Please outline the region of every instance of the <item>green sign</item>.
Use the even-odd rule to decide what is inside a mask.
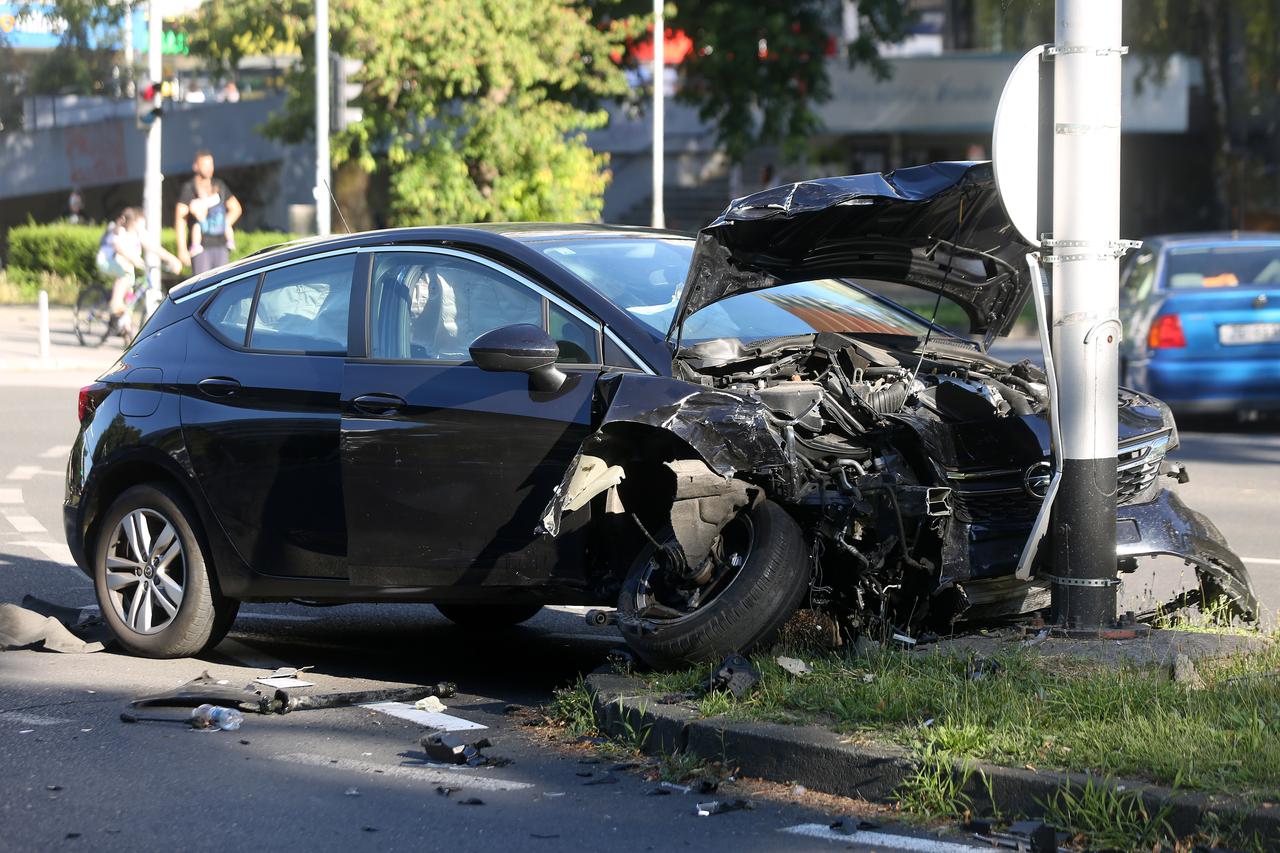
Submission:
[[[167,29],[162,31],[162,55],[189,55],[189,39],[187,33]],[[142,44],[141,52],[145,54],[148,50],[148,44],[145,40]]]

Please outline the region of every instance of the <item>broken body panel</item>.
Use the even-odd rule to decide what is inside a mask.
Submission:
[[[1043,370],[1028,361],[1010,365],[939,329],[937,337],[822,333],[752,341],[720,339],[677,347],[669,377],[610,372],[598,381],[600,419],[543,515],[543,530],[556,535],[563,514],[599,497],[605,513],[631,515],[650,541],[664,524],[680,543],[667,568],[687,580],[708,574],[715,532],[743,508],[765,497],[785,507],[804,529],[811,560],[810,602],[837,610],[857,631],[944,630],[959,620],[1014,616],[1048,606],[1048,586],[1042,577],[1014,577],[1052,472],[1049,386]],[[989,165],[945,163],[890,174],[807,182],[740,199],[702,233],[672,327],[675,341],[687,315],[734,294],[822,276],[865,276],[940,292],[964,307],[975,333],[1005,334],[1031,291],[1021,242],[997,202]],[[1140,555],[1175,555],[1194,565],[1205,590],[1223,593],[1241,617],[1255,619],[1258,607],[1246,570],[1213,525],[1163,488],[1162,475],[1183,474],[1164,460],[1178,440],[1168,408],[1153,398],[1123,388],[1119,398],[1118,560],[1128,569]]]

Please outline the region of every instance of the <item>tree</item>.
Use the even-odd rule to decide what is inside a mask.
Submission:
[[[381,171],[389,179],[391,220],[394,224],[525,219],[591,219],[599,216],[608,179],[607,158],[586,146],[585,132],[606,122],[599,100],[626,94],[625,78],[609,58],[622,35],[593,26],[584,7],[572,0],[335,0],[331,10],[332,50],[361,61],[363,119],[334,138],[335,162],[354,161],[369,172]],[[231,0],[202,6],[188,26],[193,50],[228,68],[245,54],[297,50],[303,59],[289,76],[286,109],[266,130],[284,141],[302,141],[310,131],[313,104],[312,3],[298,0]]]
[[[45,2],[22,2],[18,8],[18,16],[42,15],[62,22],[58,48],[46,54],[33,64],[26,82],[26,91],[36,93],[101,94],[102,85],[108,80],[117,54],[115,45],[102,45],[101,39],[119,29],[123,20],[125,5],[104,0],[49,0]]]
[[[821,125],[814,108],[832,96],[826,65],[830,54],[844,52],[850,65],[867,65],[881,80],[890,74],[890,67],[879,54],[880,45],[902,40],[915,17],[902,0],[861,0],[855,5],[859,23],[855,40],[840,45],[843,5],[837,0],[756,0],[747,6],[735,0],[675,0],[666,4],[666,28],[684,32],[693,40],[694,49],[681,66],[682,87],[678,98],[698,108],[699,117],[715,126],[718,141],[732,160],[739,163],[754,146],[778,144],[792,156],[802,150]],[[646,0],[595,0],[597,19],[609,22],[626,21],[631,30],[639,20],[651,26]]]

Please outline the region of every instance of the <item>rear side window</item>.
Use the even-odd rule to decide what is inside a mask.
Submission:
[[[295,264],[266,273],[254,312],[249,347],[254,350],[341,355],[346,353],[351,286],[356,256],[348,254]]]
[[[1166,279],[1170,288],[1176,290],[1209,288],[1260,287],[1280,287],[1280,243],[1266,244],[1241,244],[1214,246],[1177,247],[1170,250],[1166,256]]]
[[[244,347],[252,303],[256,290],[258,278],[254,277],[221,288],[203,312],[204,319],[219,337],[227,343],[237,347]]]

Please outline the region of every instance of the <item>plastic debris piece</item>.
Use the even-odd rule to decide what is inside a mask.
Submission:
[[[416,710],[438,713],[445,711],[446,707],[442,701],[436,696],[429,696],[419,700],[413,705]]]
[[[52,792],[58,792],[63,790],[63,786],[54,784],[56,785],[46,785],[46,790]]]
[[[978,657],[973,660],[968,669],[968,678],[973,681],[981,681],[998,674],[1001,668],[999,662],[993,659]]]
[[[191,711],[190,718],[190,723],[193,728],[214,731],[234,731],[239,729],[244,719],[243,715],[239,710],[207,704],[203,704]]]
[[[470,736],[461,732],[434,732],[421,737],[420,742],[429,760],[450,764],[465,764],[472,767],[483,766],[504,766],[511,763],[510,759],[488,757],[481,754],[481,750],[490,747],[491,743],[487,738]]]
[[[544,792],[543,796],[550,798],[553,798],[565,796],[565,792]]]
[[[358,789],[354,787],[352,787],[345,790],[345,796],[357,797],[361,795]]]
[[[804,796],[808,793],[808,789],[804,786],[798,784],[793,786],[790,792],[793,796],[800,797]]]
[[[365,825],[361,827],[361,831],[371,833],[379,831],[378,828],[369,825]]]
[[[812,671],[812,667],[804,661],[799,659],[783,656],[779,656],[775,660],[780,667],[793,676],[801,676],[810,674]]]
[[[691,786],[682,785],[668,781],[664,781],[659,784],[660,788],[668,790],[670,792],[677,792],[683,794],[690,794],[693,790]]]
[[[7,603],[0,604],[0,649],[37,649],[55,652],[80,654],[101,651],[105,646],[103,640],[110,641],[110,634],[99,618],[83,619],[81,609],[61,607],[28,595],[23,601],[23,606]]]
[[[546,840],[549,839],[556,839],[560,838],[560,834],[548,834],[530,833],[531,838],[540,839]]]
[[[749,810],[753,808],[751,801],[744,799],[736,799],[731,801],[713,801],[698,803],[695,807],[695,814],[702,817],[742,810]]]
[[[462,799],[457,801],[458,805],[475,806],[479,806],[484,805],[484,800],[474,797]]]
[[[588,778],[593,776],[595,774],[591,771],[578,771],[575,775],[582,778]]]
[[[737,653],[730,653],[713,672],[710,679],[709,690],[726,690],[737,698],[744,698],[759,682],[760,674],[747,659]]]
[[[436,787],[436,793],[447,798],[456,792],[461,790],[461,788],[450,786],[441,785]]]
[[[873,822],[851,817],[836,820],[829,824],[829,829],[847,835],[852,835],[858,832],[878,829],[879,825]]]

